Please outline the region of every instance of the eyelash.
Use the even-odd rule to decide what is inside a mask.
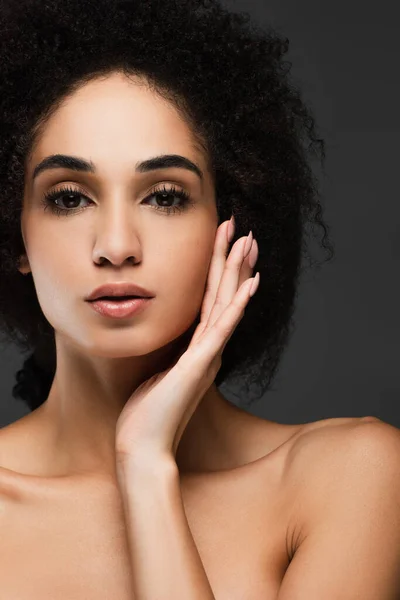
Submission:
[[[85,208],[81,209],[69,209],[61,208],[55,205],[55,200],[64,195],[70,195],[74,197],[81,197],[90,200],[86,195],[67,186],[64,186],[56,190],[51,191],[45,194],[42,199],[42,202],[45,212],[49,207],[51,211],[59,216],[62,215],[67,216],[71,213],[74,214],[78,211],[85,210]],[[146,200],[158,194],[164,194],[173,195],[181,199],[181,205],[174,207],[165,207],[153,206],[156,210],[160,210],[168,215],[186,210],[189,205],[194,205],[190,195],[186,191],[178,189],[173,185],[169,188],[165,187],[153,190],[144,200]]]

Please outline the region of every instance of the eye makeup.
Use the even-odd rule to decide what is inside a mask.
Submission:
[[[85,208],[65,208],[61,207],[56,204],[58,200],[63,198],[63,202],[66,202],[65,198],[68,197],[67,202],[75,202],[76,199],[83,198],[90,201],[89,197],[78,190],[70,186],[62,186],[59,188],[51,191],[44,194],[41,201],[45,211],[49,208],[54,214],[68,216],[87,209]],[[169,188],[163,183],[163,187],[154,189],[142,202],[145,202],[150,199],[158,196],[162,198],[162,201],[167,202],[169,196],[174,197],[179,199],[179,204],[176,206],[162,206],[152,205],[155,210],[160,211],[167,215],[183,212],[195,203],[189,193],[182,189],[178,189],[172,183]]]

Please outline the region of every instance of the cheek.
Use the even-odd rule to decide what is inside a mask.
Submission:
[[[84,273],[80,257],[84,255],[76,244],[69,250],[63,239],[54,235],[52,231],[38,230],[30,233],[28,244],[28,256],[34,284],[39,303],[46,317],[50,320],[57,314],[62,315],[65,308],[70,309],[70,303],[78,296],[83,295],[87,288],[87,279]]]
[[[189,301],[192,305],[197,303],[204,294],[211,259],[212,249],[203,243],[202,245],[199,244],[188,247],[176,266],[177,267],[171,274],[171,280],[177,291],[185,302]]]
[[[168,321],[174,328],[178,327],[180,333],[189,327],[193,322],[201,308],[205,292],[208,277],[209,267],[213,250],[213,241],[205,243],[204,238],[200,241],[192,240],[190,244],[184,244],[185,252],[177,257],[175,252],[173,259],[163,261],[164,267],[161,272],[155,289],[158,288],[159,300],[165,307],[164,315],[168,314]],[[164,328],[166,323],[164,316]]]

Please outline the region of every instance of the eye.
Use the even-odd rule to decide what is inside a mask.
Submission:
[[[179,190],[173,185],[169,188],[164,185],[164,187],[153,190],[151,194],[144,199],[147,200],[150,198],[159,198],[164,203],[168,203],[172,197],[178,198],[180,202],[177,206],[173,207],[162,205],[164,206],[153,206],[157,210],[161,210],[168,213],[181,212],[187,208],[188,206],[193,204],[191,197],[185,190]]]
[[[160,201],[164,203],[162,206],[153,206],[154,209],[161,211],[167,214],[182,212],[190,206],[194,204],[190,195],[184,190],[177,189],[174,185],[166,188],[165,183],[162,188],[154,189],[142,202],[152,198],[159,198],[155,201]],[[57,190],[53,190],[45,194],[41,200],[45,210],[49,209],[54,213],[58,215],[65,214],[63,215],[74,214],[85,209],[74,207],[64,208],[57,205],[56,203],[59,199],[66,204],[76,203],[78,199],[84,198],[90,202],[90,198],[83,194],[79,191],[67,186],[63,186]],[[170,199],[175,197],[179,199],[179,204],[176,206],[165,206],[171,201]]]

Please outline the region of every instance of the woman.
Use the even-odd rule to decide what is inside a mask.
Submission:
[[[307,224],[315,223],[324,229],[323,247],[331,251],[308,151],[323,150],[323,142],[316,137],[312,116],[288,77],[286,39],[248,26],[248,16],[229,13],[216,1],[143,2],[98,0],[43,3],[25,0],[16,6],[1,3],[1,216],[2,230],[0,299],[4,333],[24,349],[34,349],[27,378],[21,373],[13,395],[24,399],[33,411],[0,431],[1,544],[0,578],[3,598],[99,599],[272,599],[395,598],[400,541],[398,456],[400,445],[398,430],[376,419],[329,419],[309,424],[285,425],[256,417],[228,402],[218,387],[235,374],[243,382],[261,382],[262,394],[269,388],[288,340]],[[146,300],[112,300],[116,296],[138,296]]]

